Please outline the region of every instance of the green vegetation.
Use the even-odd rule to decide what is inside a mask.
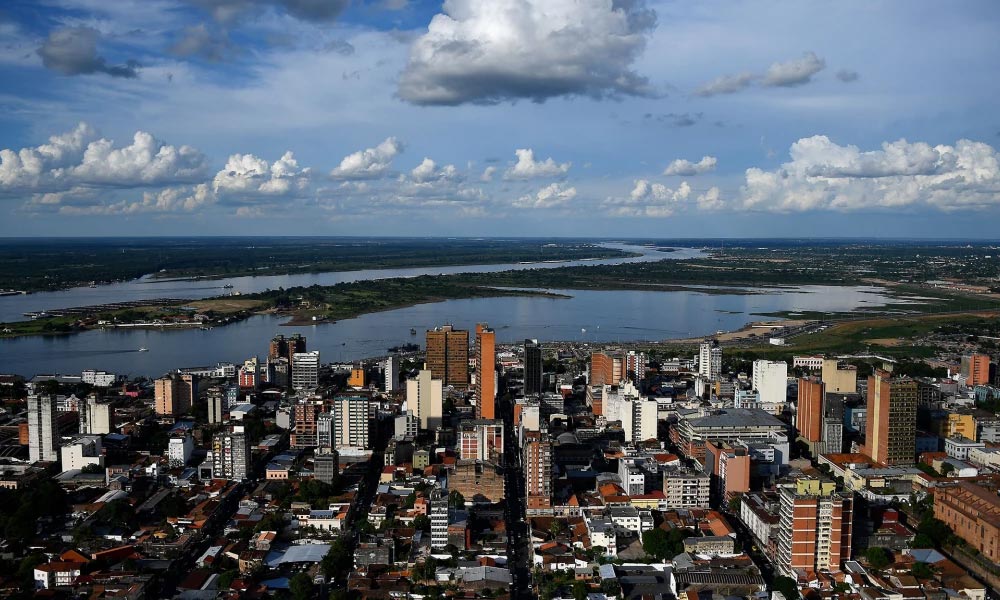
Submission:
[[[871,547],[866,550],[865,557],[869,567],[877,571],[884,569],[892,563],[892,557],[887,549],[879,547]]]
[[[692,531],[685,529],[672,529],[668,532],[659,528],[646,531],[642,535],[642,546],[647,555],[659,560],[668,560],[684,552],[683,540],[694,535]]]
[[[16,490],[0,489],[0,506],[5,507],[0,513],[0,529],[3,533],[3,537],[15,548],[21,548],[35,536],[42,519],[61,517],[67,511],[67,497],[63,489],[55,482],[47,477],[37,481],[28,487]]]
[[[781,592],[787,600],[797,600],[800,596],[798,586],[796,581],[788,577],[780,576],[774,579],[772,586],[772,590]]]
[[[96,282],[130,280],[149,274],[170,278],[223,277],[448,265],[509,263],[623,256],[622,252],[582,241],[437,239],[384,238],[240,238],[216,238],[7,239],[0,243],[0,279],[8,289],[33,291],[59,289]]]

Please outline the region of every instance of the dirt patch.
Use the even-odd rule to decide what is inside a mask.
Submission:
[[[871,345],[875,345],[885,347],[895,347],[904,345],[904,340],[897,338],[876,338],[874,339],[870,339],[864,340],[864,342]]]

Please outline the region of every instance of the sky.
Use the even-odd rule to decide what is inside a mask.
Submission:
[[[1000,71],[1000,2],[982,1],[488,0],[7,0],[0,5],[0,236],[219,235],[318,235],[696,237],[932,237],[996,239],[1000,216]]]

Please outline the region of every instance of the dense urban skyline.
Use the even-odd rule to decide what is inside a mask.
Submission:
[[[0,12],[0,77],[5,83],[0,98],[0,193],[4,208],[0,235],[175,234],[348,234],[774,236],[991,236],[1000,197],[999,123],[991,110],[1000,85],[994,76],[999,8],[993,3],[804,3],[546,2],[268,1],[222,0],[101,3],[85,0],[7,3]]]

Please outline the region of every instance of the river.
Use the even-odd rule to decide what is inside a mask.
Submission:
[[[711,294],[695,291],[635,291],[549,290],[572,298],[528,297],[506,297],[453,300],[364,315],[354,319],[303,327],[283,327],[284,317],[256,316],[236,324],[207,330],[179,330],[162,332],[154,330],[95,330],[67,336],[38,336],[0,340],[0,361],[3,371],[28,375],[59,372],[72,375],[90,367],[123,374],[157,376],[175,367],[212,365],[220,361],[239,362],[252,355],[266,355],[269,338],[277,333],[306,335],[309,349],[320,349],[322,362],[339,362],[386,354],[389,347],[409,342],[423,344],[424,330],[446,323],[473,330],[475,322],[486,321],[497,331],[498,343],[513,343],[528,338],[588,342],[637,341],[699,336],[740,328],[763,313],[800,310],[839,311],[875,308],[891,300],[881,287],[803,286],[760,290],[752,294]],[[140,347],[147,347],[149,352],[137,352]]]
[[[694,248],[677,248],[668,253],[648,247],[617,243],[608,243],[601,246],[639,254],[633,257],[553,262],[464,265],[290,274],[286,275],[248,276],[206,280],[194,280],[160,279],[149,276],[130,281],[90,287],[79,287],[56,291],[0,297],[0,323],[25,320],[24,313],[66,308],[161,298],[198,299],[234,293],[253,293],[276,289],[315,285],[326,286],[348,282],[442,274],[498,272],[512,270],[543,269],[585,265],[605,265],[657,261],[667,259],[679,260],[704,256],[704,252]]]

